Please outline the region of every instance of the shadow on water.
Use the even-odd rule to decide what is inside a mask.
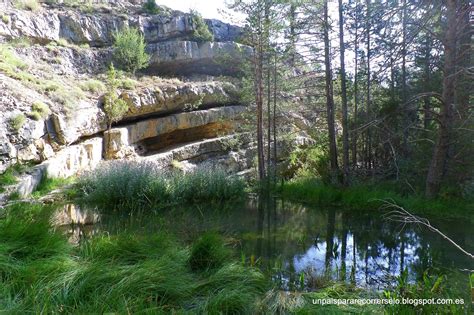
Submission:
[[[385,289],[396,283],[396,279],[406,267],[411,281],[419,279],[428,268],[435,268],[446,271],[456,271],[460,269],[472,269],[472,262],[438,235],[422,227],[414,225],[403,226],[398,223],[384,220],[380,211],[374,209],[363,212],[353,212],[338,208],[313,207],[288,202],[284,200],[261,196],[226,209],[205,206],[185,208],[176,208],[154,213],[140,213],[102,216],[99,221],[92,225],[74,224],[68,225],[69,231],[74,239],[84,239],[89,235],[102,232],[112,234],[121,232],[150,234],[165,229],[175,233],[179,239],[187,243],[191,242],[205,231],[217,231],[224,234],[244,263],[258,266],[266,272],[270,274],[275,283],[285,290],[306,289],[311,290],[319,287],[328,279],[350,282],[359,286],[375,289]],[[469,251],[474,252],[474,241],[469,222],[448,220],[432,220],[432,224],[436,226]]]

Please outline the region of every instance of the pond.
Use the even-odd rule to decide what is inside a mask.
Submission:
[[[214,231],[224,234],[240,259],[257,266],[269,273],[282,290],[311,290],[318,287],[318,283],[327,278],[354,283],[358,286],[379,290],[393,286],[403,270],[408,269],[408,280],[413,281],[422,276],[423,272],[429,268],[445,272],[455,272],[463,279],[467,279],[466,273],[459,273],[463,269],[473,269],[472,261],[439,235],[422,226],[402,224],[387,220],[380,210],[374,209],[356,212],[338,208],[324,208],[293,203],[277,199],[258,200],[250,199],[243,203],[222,210],[207,206],[171,209],[154,214],[112,215],[103,215],[98,222],[92,225],[74,224],[64,227],[73,241],[77,242],[94,234],[102,232],[113,234],[118,232],[139,233],[152,233],[164,228],[173,232],[185,242],[190,242],[206,231]],[[471,223],[467,221],[434,219],[430,222],[468,251],[474,252],[474,240]]]

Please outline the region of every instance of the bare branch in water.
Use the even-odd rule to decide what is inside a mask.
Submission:
[[[381,200],[383,204],[380,209],[389,210],[384,216],[387,219],[392,221],[399,222],[403,223],[404,225],[409,223],[413,224],[422,225],[426,227],[430,230],[440,235],[466,255],[473,259],[474,259],[474,254],[468,252],[438,229],[432,225],[426,218],[419,217],[410,213],[409,211],[398,205],[392,200]]]

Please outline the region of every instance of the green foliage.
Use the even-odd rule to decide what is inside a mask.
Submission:
[[[106,86],[100,81],[93,79],[89,79],[89,80],[81,82],[80,84],[80,88],[84,91],[87,91],[93,93],[101,93],[105,91],[106,91]]]
[[[190,266],[193,271],[206,271],[217,268],[222,266],[226,260],[230,257],[230,251],[226,248],[222,239],[217,233],[208,232],[200,237],[197,241],[195,241],[191,248],[191,253],[189,261]]]
[[[11,185],[17,182],[16,175],[15,177],[16,173],[14,167],[8,167],[3,174],[0,174],[0,192],[3,192],[5,186]]]
[[[18,114],[17,114],[11,117],[9,122],[12,129],[13,129],[18,132],[24,125],[26,121],[26,116],[22,113]]]
[[[0,71],[4,72],[8,76],[15,78],[18,74],[20,72],[27,69],[28,67],[27,63],[26,63],[14,53],[10,46],[2,44],[4,45],[0,45]]]
[[[14,7],[21,10],[29,10],[34,12],[39,10],[41,6],[38,0],[14,0],[13,3]]]
[[[70,113],[73,109],[77,107],[77,103],[81,100],[85,98],[85,94],[80,88],[76,86],[72,87],[68,87],[57,85],[58,89],[54,91],[51,95],[51,99],[56,102],[62,105],[66,111]]]
[[[137,84],[137,81],[129,78],[123,78],[119,79],[119,86],[117,87],[128,90],[133,90]]]
[[[143,7],[144,11],[150,14],[158,14],[162,13],[162,12],[161,8],[157,5],[155,0],[148,0],[144,3]]]
[[[397,287],[393,290],[384,290],[383,297],[387,299],[408,299],[418,301],[432,299],[434,300],[452,298],[453,300],[461,298],[459,292],[453,292],[446,287],[447,275],[430,275],[428,270],[425,272],[420,280],[413,284],[409,283],[408,278],[408,271],[406,268],[397,279]],[[449,314],[461,314],[465,313],[467,305],[443,304],[420,304],[415,305],[409,304],[395,304],[386,306],[386,311],[391,314],[428,314],[432,313]]]
[[[399,193],[396,188],[397,182],[373,183],[366,183],[345,188],[337,187],[325,184],[318,178],[301,178],[294,179],[284,184],[280,189],[281,196],[290,200],[314,204],[325,205],[342,206],[356,210],[371,209],[378,209],[382,204],[382,200],[390,200],[410,211],[420,214],[428,213],[434,216],[453,217],[464,217],[474,221],[474,207],[470,201],[457,198],[429,200],[420,195],[404,194]]]
[[[5,217],[0,220],[0,308],[3,312],[23,314],[35,313],[76,313],[80,314],[103,313],[143,313],[238,314],[252,314],[257,312],[257,302],[267,286],[265,278],[260,271],[226,261],[222,266],[204,273],[194,273],[189,266],[191,254],[188,248],[177,243],[170,234],[162,230],[152,234],[134,234],[120,233],[116,235],[100,234],[84,241],[76,249],[67,243],[67,239],[60,231],[49,226],[53,209],[37,204],[19,203],[8,207]],[[214,258],[216,253],[209,252]]]
[[[214,37],[212,33],[209,30],[208,25],[207,25],[202,17],[197,11],[191,10],[190,14],[192,19],[194,30],[192,35],[192,39],[198,43],[205,42],[213,41]]]
[[[45,175],[44,175],[35,190],[32,194],[32,197],[37,198],[41,197],[51,192],[52,191],[65,186],[72,183],[74,179],[72,178],[50,178]]]
[[[50,114],[50,110],[48,106],[42,102],[40,101],[36,101],[32,104],[31,108],[31,112],[28,114],[32,119],[37,120],[45,119]]]
[[[2,14],[1,17],[1,19],[4,24],[8,24],[10,21],[10,17],[7,15]]]
[[[114,36],[114,59],[121,68],[134,74],[136,71],[147,67],[150,59],[150,57],[145,51],[146,46],[143,35],[135,28],[125,28],[121,31],[117,32]]]
[[[111,64],[107,73],[107,92],[104,97],[104,110],[106,114],[109,124],[109,130],[111,127],[112,123],[119,121],[127,113],[128,109],[128,105],[123,99],[119,99],[116,89],[117,89],[118,85],[117,75],[113,64]]]
[[[330,172],[329,159],[328,152],[324,151],[321,147],[314,146],[314,147],[303,148],[297,147],[290,155],[290,167],[295,175],[297,177],[304,178],[319,177],[323,182],[328,183],[330,182]]]
[[[156,209],[175,204],[214,203],[221,203],[237,199],[243,196],[245,187],[243,181],[238,178],[228,178],[224,172],[219,170],[202,170],[187,174],[176,172],[165,174],[156,169],[153,164],[145,163],[136,163],[119,161],[107,164],[97,169],[92,173],[79,178],[78,187],[83,193],[83,202],[96,205],[103,211],[118,209],[124,211],[131,211],[141,209]]]

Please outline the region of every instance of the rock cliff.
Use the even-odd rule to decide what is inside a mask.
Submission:
[[[23,175],[17,189],[21,195],[28,195],[44,176],[67,177],[95,167],[104,159],[132,159],[153,161],[164,168],[177,167],[186,170],[203,165],[221,165],[231,173],[244,173],[253,167],[254,142],[252,134],[245,132],[244,124],[250,108],[241,102],[238,77],[243,59],[252,55],[252,48],[238,43],[242,33],[241,28],[215,20],[204,20],[213,38],[213,42],[203,42],[195,37],[196,26],[192,15],[164,8],[157,14],[147,14],[138,3],[120,2],[114,8],[101,6],[85,8],[81,6],[43,4],[34,12],[15,8],[12,4],[0,4],[0,173],[15,163],[32,163],[36,165]],[[120,74],[119,97],[127,103],[129,112],[109,130],[103,107],[105,72],[112,59],[114,33],[126,27],[135,27],[143,34],[150,57],[149,66],[134,77]],[[222,80],[223,76],[235,78]]]

